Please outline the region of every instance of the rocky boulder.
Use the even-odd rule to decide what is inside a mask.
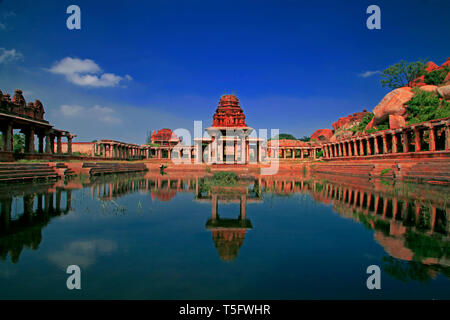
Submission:
[[[446,84],[450,84],[450,71],[444,80],[445,85]]]
[[[428,92],[436,92],[438,87],[435,85],[426,85],[421,87],[420,88],[420,89]]]
[[[312,140],[323,141],[329,141],[330,139],[333,135],[333,131],[329,129],[318,129],[312,134],[310,139]]]
[[[450,100],[450,84],[448,85],[442,86],[437,89],[439,96],[448,101]]]
[[[414,95],[410,87],[401,87],[389,92],[373,110],[374,117],[372,121],[374,126],[387,120],[390,115],[405,116],[406,110],[403,105],[411,99]]]
[[[361,112],[357,112],[352,114],[345,117],[340,118],[335,122],[332,125],[335,131],[339,129],[348,129],[358,124],[363,119],[365,115],[369,113],[365,109]]]
[[[389,115],[389,128],[391,129],[395,129],[400,128],[406,125],[406,120],[403,116],[393,115]]]

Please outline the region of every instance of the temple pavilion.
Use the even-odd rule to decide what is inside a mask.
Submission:
[[[263,149],[262,147],[263,139],[255,137],[250,137],[254,129],[246,125],[244,113],[240,105],[239,100],[235,95],[223,95],[220,99],[219,103],[213,118],[213,125],[206,129],[207,137],[199,138],[194,138],[194,147],[197,163],[205,162],[215,164],[240,164],[257,163],[262,162],[262,157]]]

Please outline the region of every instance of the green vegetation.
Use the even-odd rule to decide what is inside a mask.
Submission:
[[[293,135],[284,133],[282,133],[278,135],[268,140],[297,140]]]
[[[359,124],[354,126],[351,128],[349,129],[354,133],[363,133],[365,129],[370,122],[374,116],[374,114],[373,113],[369,113],[365,115]]]
[[[416,87],[412,89],[414,93],[413,99],[404,104],[408,113],[408,117],[407,120],[409,124],[417,123],[434,119],[437,119],[446,117],[450,117],[450,103],[444,100],[439,98],[436,94],[432,92],[427,92]]]
[[[430,257],[439,259],[444,257],[448,258],[450,250],[450,244],[441,237],[436,235],[432,236],[427,235],[411,231],[408,231],[406,235],[405,245],[414,252],[414,260],[419,260],[425,259]]]
[[[14,150],[15,152],[19,152],[25,148],[25,135],[21,133],[18,133],[13,135]],[[0,148],[3,148],[4,139],[2,134],[0,134]]]
[[[424,81],[426,84],[433,85],[441,85],[443,82],[445,78],[450,71],[450,68],[446,66],[442,69],[429,72],[424,71]]]
[[[300,138],[297,140],[306,142],[310,141],[310,137],[308,136],[304,136]]]
[[[383,176],[391,171],[391,169],[389,168],[385,168],[387,169],[383,169],[380,174],[382,176]]]
[[[412,81],[424,73],[426,60],[421,60],[414,62],[407,62],[401,59],[401,61],[393,65],[382,71],[381,78],[380,82],[383,87],[388,87],[394,89],[408,85]]]
[[[318,158],[322,157],[323,155],[323,150],[319,150],[316,155]]]
[[[231,186],[236,184],[238,180],[238,177],[236,173],[232,172],[216,172],[213,174],[212,181],[212,185],[221,186]]]

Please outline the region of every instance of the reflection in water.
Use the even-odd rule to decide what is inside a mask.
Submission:
[[[439,273],[449,276],[449,220],[448,189],[440,186],[429,186],[408,184],[390,185],[382,181],[373,183],[363,179],[328,176],[311,177],[307,176],[265,176],[243,177],[238,185],[225,187],[211,186],[204,182],[208,179],[200,174],[178,176],[149,174],[118,175],[111,177],[97,177],[90,180],[35,184],[6,186],[0,187],[1,218],[0,227],[0,256],[4,261],[9,254],[13,263],[17,263],[24,248],[37,249],[42,240],[42,230],[52,218],[67,214],[71,209],[71,193],[73,189],[89,188],[91,197],[100,201],[110,201],[131,193],[151,194],[152,200],[169,201],[179,193],[191,193],[195,195],[194,202],[211,202],[211,218],[206,221],[206,229],[210,231],[219,256],[224,261],[235,260],[243,244],[247,230],[253,227],[246,214],[247,206],[252,203],[263,203],[265,195],[284,195],[298,193],[309,193],[317,202],[332,204],[333,208],[340,216],[355,220],[374,231],[374,238],[390,256],[383,260],[383,269],[396,278],[406,281],[412,279],[422,281],[435,276]],[[218,210],[219,204],[230,204],[239,202],[240,210],[233,219],[220,217]],[[98,247],[85,249],[86,263],[91,263],[91,256]],[[23,204],[15,206],[23,211],[12,214],[12,204],[15,200]],[[81,245],[77,242],[72,249],[76,249]]]

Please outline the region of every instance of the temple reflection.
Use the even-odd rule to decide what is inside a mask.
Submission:
[[[15,190],[2,192],[0,198],[1,210],[0,233],[0,259],[5,260],[9,253],[12,263],[17,262],[24,248],[37,249],[42,241],[42,230],[50,221],[53,217],[65,215],[71,210],[71,189],[65,190],[58,188],[52,191],[52,186],[39,185],[21,192],[20,196],[14,193]],[[17,213],[12,210],[14,201],[22,201],[21,205],[17,204],[16,207],[22,207],[21,213]],[[62,209],[61,202],[62,194],[65,194],[65,203]]]
[[[278,195],[309,194],[315,201],[330,205],[340,216],[354,220],[374,231],[374,238],[384,249],[390,257],[406,262],[409,266],[408,272],[422,270],[418,277],[432,276],[438,273],[449,274],[450,264],[449,219],[450,213],[448,187],[436,185],[402,184],[390,184],[383,181],[371,181],[361,178],[339,177],[331,175],[323,175],[312,177],[308,175],[241,176],[238,184],[233,186],[217,186],[208,184],[208,174],[198,172],[180,175],[173,174],[161,175],[155,173],[137,174],[126,174],[109,177],[95,177],[62,182],[0,186],[1,219],[0,224],[0,257],[5,260],[9,253],[13,263],[17,262],[24,248],[37,249],[42,240],[42,230],[53,218],[67,214],[71,210],[72,190],[87,188],[92,199],[103,201],[110,201],[132,193],[139,193],[150,196],[153,201],[169,202],[180,193],[193,193],[195,202],[206,202],[211,204],[211,216],[204,227],[211,232],[213,241],[219,256],[224,262],[236,259],[243,244],[247,230],[254,228],[247,216],[247,205],[254,203],[262,203],[265,195],[272,194]],[[239,204],[239,211],[228,217],[219,214],[219,207],[228,204]],[[405,266],[388,259],[386,269],[400,277]]]
[[[258,188],[249,189],[248,184],[244,183],[241,185],[228,187],[218,186],[212,186],[203,191],[200,186],[203,184],[197,183],[196,194],[196,201],[203,202],[211,202],[211,217],[206,223],[206,229],[211,231],[213,240],[219,256],[224,261],[231,261],[237,258],[240,249],[243,244],[247,230],[252,228],[251,221],[247,219],[246,214],[247,204],[252,203],[263,202]],[[221,218],[218,211],[219,203],[226,204],[239,203],[240,210],[237,218]]]

